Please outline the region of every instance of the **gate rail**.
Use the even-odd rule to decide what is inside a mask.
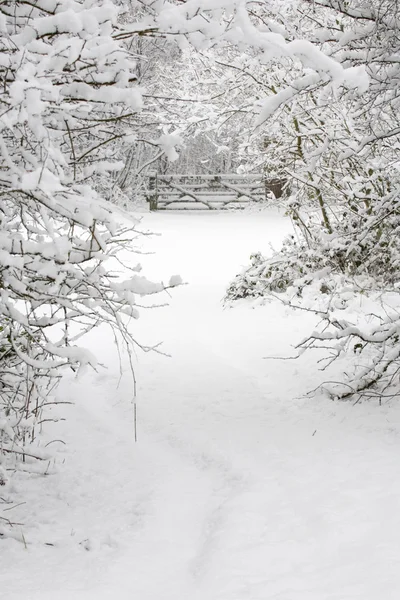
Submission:
[[[187,209],[200,207],[211,209],[234,207],[241,208],[249,202],[258,202],[265,201],[271,191],[277,198],[282,195],[287,180],[279,179],[273,179],[267,180],[263,174],[257,174],[239,175],[235,174],[185,175],[163,175],[153,172],[149,177],[149,184],[146,198],[149,203],[150,210],[159,210],[171,208],[178,209]]]

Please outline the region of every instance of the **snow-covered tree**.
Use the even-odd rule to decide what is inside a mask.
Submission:
[[[77,344],[82,335],[100,323],[110,324],[121,341],[129,346],[137,343],[128,323],[138,316],[137,297],[162,291],[164,285],[149,282],[140,273],[140,265],[117,274],[117,253],[122,247],[134,250],[140,232],[137,221],[111,208],[101,195],[102,181],[124,165],[118,161],[121,140],[136,137],[131,124],[142,108],[143,100],[137,81],[135,56],[123,45],[117,7],[107,0],[9,0],[0,3],[1,55],[0,214],[0,457],[42,457],[40,450],[28,446],[35,440],[47,394],[52,391],[66,366],[76,370],[96,363],[96,358]]]
[[[293,156],[282,169],[291,182],[292,195],[284,205],[297,227],[297,235],[287,239],[282,249],[269,260],[255,254],[251,266],[232,283],[228,292],[230,298],[285,292],[287,301],[304,309],[314,309],[323,319],[323,329],[314,333],[300,345],[302,349],[313,347],[330,347],[330,357],[353,356],[354,370],[345,385],[331,387],[329,392],[340,397],[365,394],[380,395],[385,390],[396,389],[400,351],[398,342],[397,289],[400,249],[398,241],[399,217],[399,174],[398,151],[400,129],[398,115],[399,43],[398,4],[386,1],[371,4],[362,0],[347,3],[330,0],[311,2],[297,2],[297,19],[288,20],[287,37],[303,35],[307,41],[294,39],[287,43],[303,50],[295,69],[306,67],[308,71],[291,81],[292,70],[282,78],[281,85],[262,104],[257,126],[269,125],[273,117],[276,138],[275,151],[282,147]],[[354,75],[354,82],[340,80],[339,68]],[[330,66],[322,59],[317,70],[316,49],[326,56]]]

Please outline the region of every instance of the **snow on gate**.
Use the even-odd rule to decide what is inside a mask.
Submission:
[[[149,176],[148,190],[146,198],[149,204],[150,210],[175,209],[189,209],[198,208],[207,209],[244,208],[250,202],[261,203],[267,201],[271,194],[277,197],[281,197],[286,181],[278,179],[268,179],[262,174],[249,174],[245,175],[231,174],[181,175],[166,175],[154,173]]]

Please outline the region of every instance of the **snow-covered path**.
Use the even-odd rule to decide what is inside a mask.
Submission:
[[[138,356],[138,444],[133,445],[129,377],[124,376],[119,387],[116,360],[105,332],[92,337],[91,344],[110,366],[110,371],[64,387],[62,393],[79,401],[64,431],[74,450],[57,480],[58,503],[50,493],[42,505],[48,524],[39,529],[38,539],[58,539],[50,550],[36,542],[25,556],[26,579],[16,583],[15,561],[21,555],[20,544],[11,546],[13,560],[4,579],[9,599],[137,600],[397,600],[400,594],[400,490],[398,462],[400,419],[398,407],[337,404],[321,399],[300,398],[323,379],[312,356],[296,361],[265,361],[264,355],[292,355],[291,345],[312,327],[312,319],[302,314],[292,314],[276,302],[266,307],[223,309],[221,299],[227,283],[254,250],[268,250],[268,242],[277,243],[290,225],[274,211],[251,214],[223,213],[178,214],[164,213],[146,215],[143,225],[164,235],[148,242],[157,254],[144,257],[145,273],[159,280],[177,272],[190,284],[174,291],[169,307],[144,313],[137,325],[138,338],[152,344],[162,339],[171,359],[153,353]]]

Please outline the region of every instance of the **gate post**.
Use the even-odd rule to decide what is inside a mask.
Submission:
[[[155,172],[150,175],[149,176],[149,207],[150,211],[154,211],[158,209],[158,193],[157,176],[157,172]]]

